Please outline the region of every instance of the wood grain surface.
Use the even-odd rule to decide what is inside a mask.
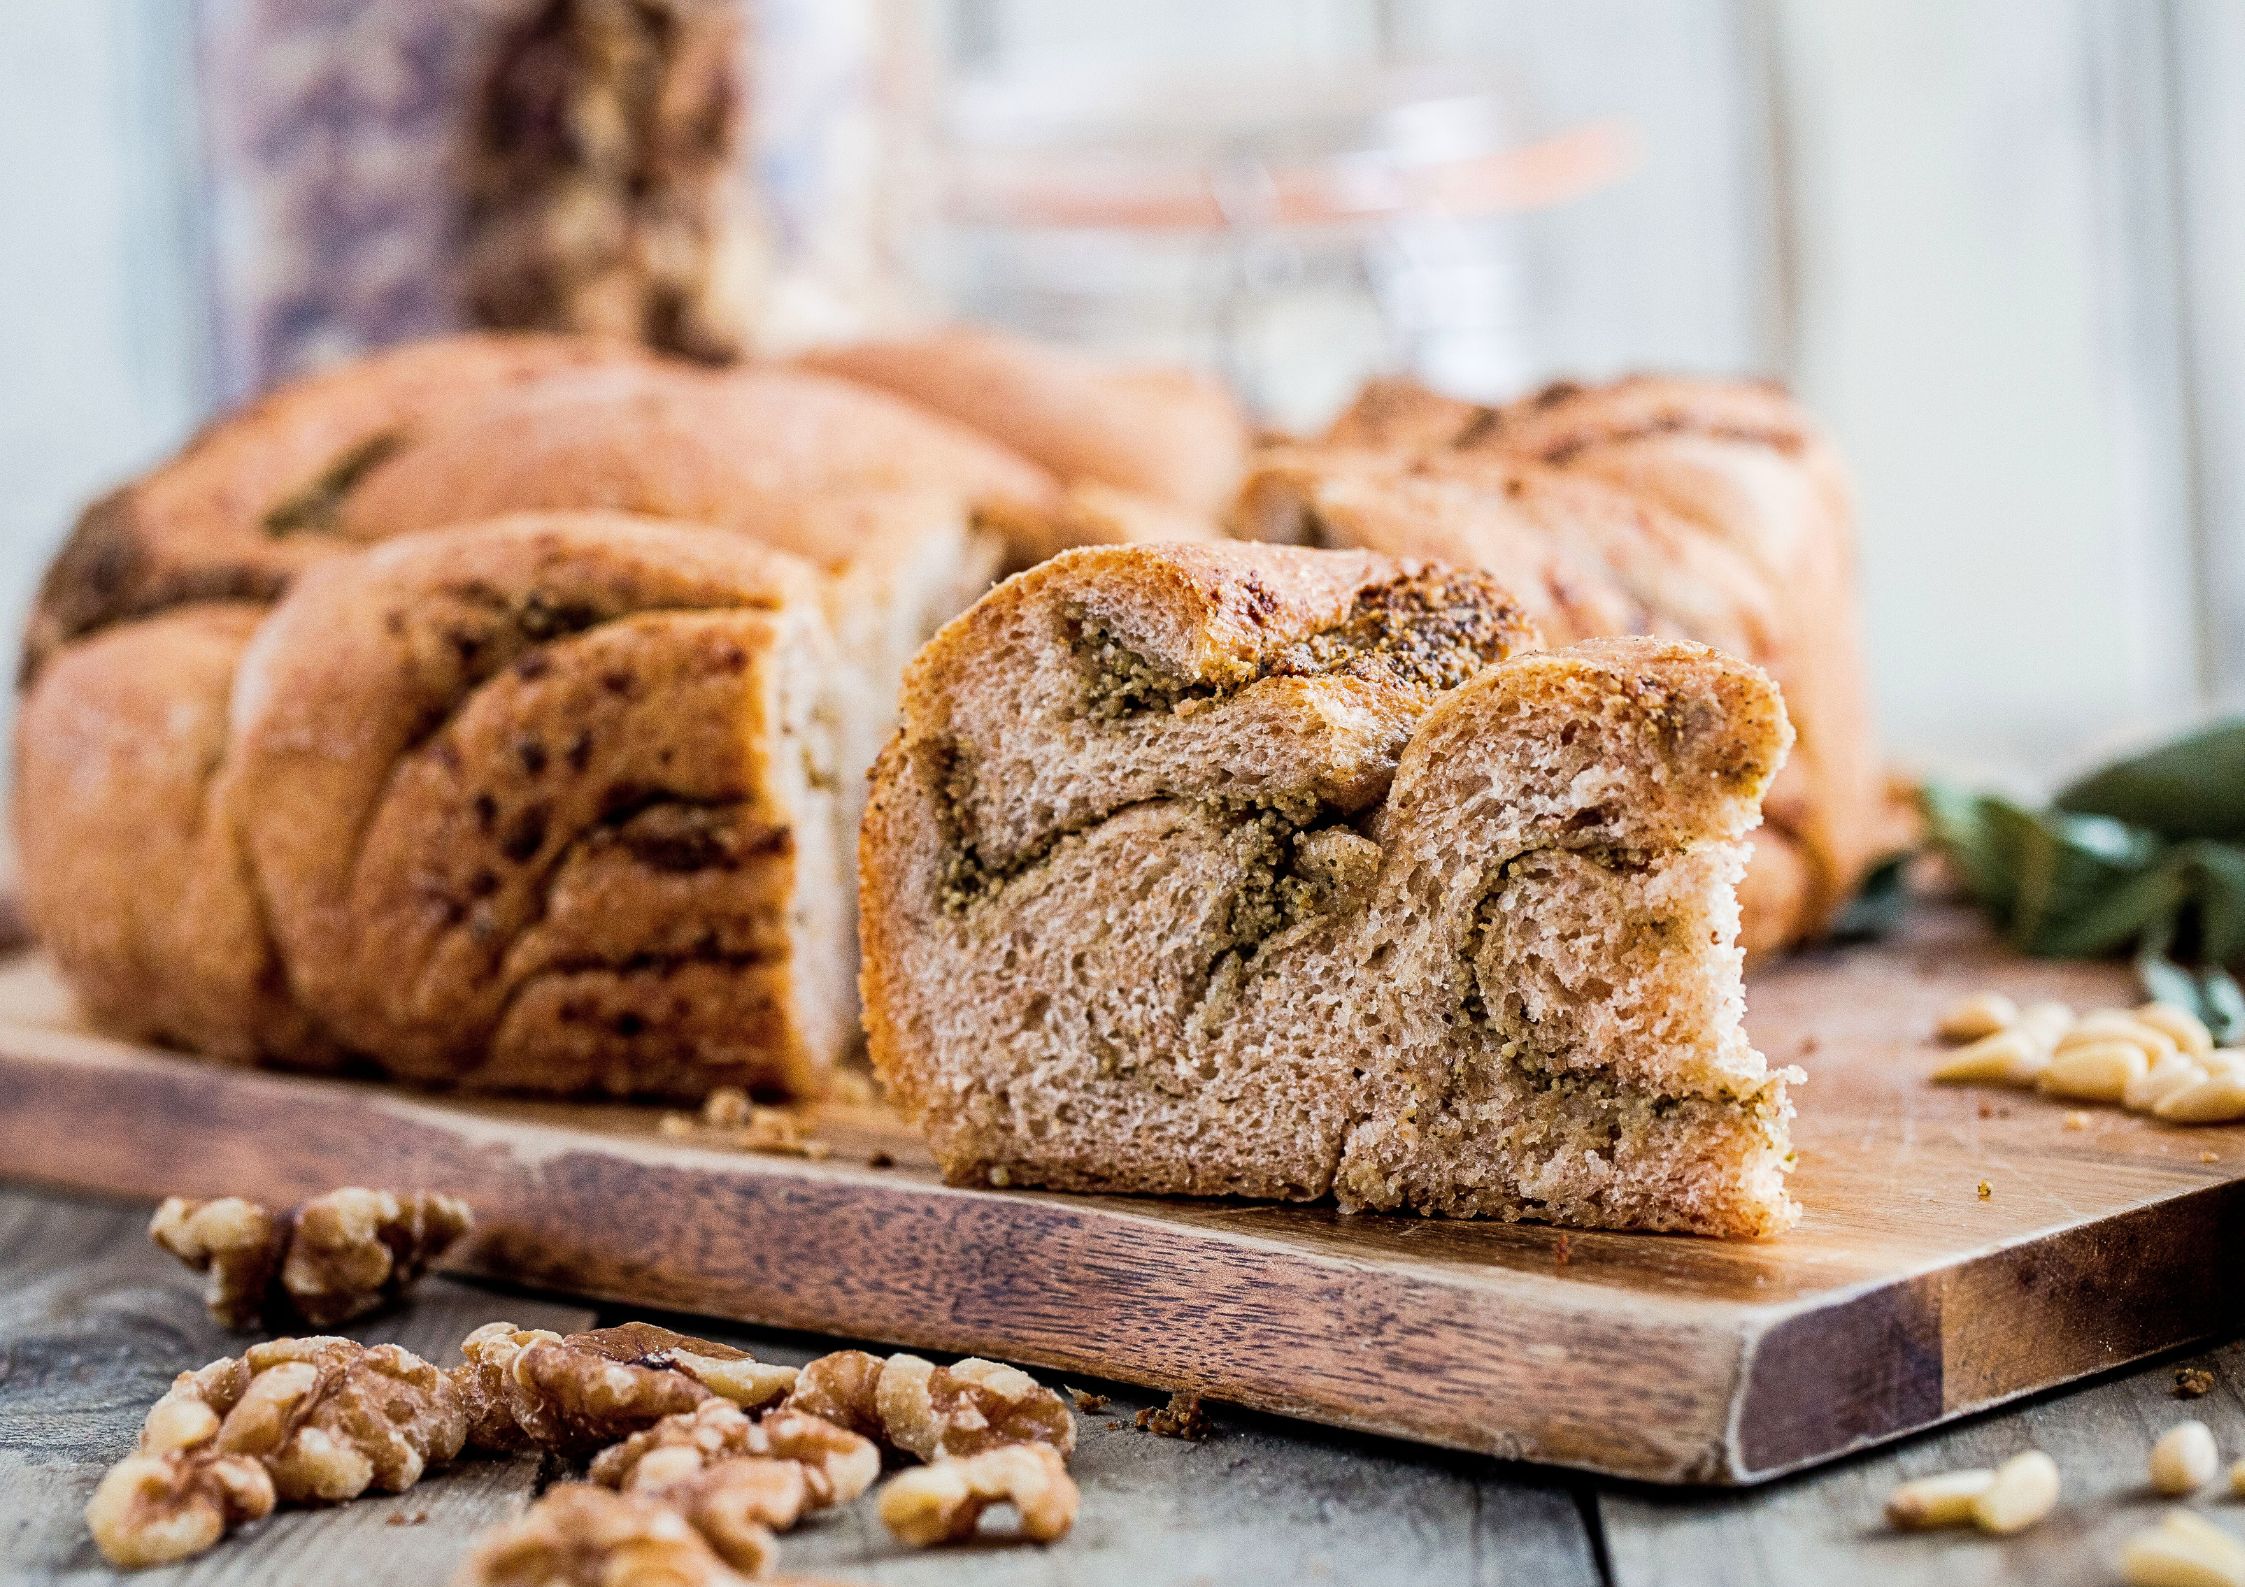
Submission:
[[[0,1158],[15,1176],[136,1194],[241,1192],[281,1200],[348,1181],[430,1186],[469,1195],[483,1222],[461,1265],[558,1290],[942,1350],[968,1350],[1211,1396],[1329,1424],[1662,1482],[1745,1483],[2228,1329],[2238,1309],[2245,1130],[2184,1130],[2101,1109],[2071,1130],[2064,1107],[2031,1096],[1929,1087],[1925,1030],[1959,992],[1988,985],[2088,1006],[2128,996],[2118,971],[2011,959],[1961,917],[1931,912],[1907,941],[1789,962],[1752,985],[1752,1027],[1774,1060],[1801,1062],[1801,1228],[1779,1241],[1746,1244],[1337,1214],[1330,1209],[994,1192],[943,1187],[910,1137],[876,1107],[810,1109],[806,1126],[835,1150],[828,1161],[740,1153],[664,1138],[646,1110],[420,1097],[366,1085],[211,1068],[80,1034],[45,967],[26,959],[0,979]]]
[[[2245,1345],[2234,1344],[2053,1395],[1744,1492],[1657,1489],[1367,1439],[1216,1405],[1206,1441],[1189,1444],[1137,1432],[1131,1414],[1160,1397],[1116,1384],[1071,1379],[1114,1398],[1082,1419],[1073,1470],[1084,1491],[1077,1528],[1055,1547],[906,1551],[854,1507],[783,1539],[783,1576],[884,1587],[1206,1587],[1219,1583],[1348,1583],[1355,1587],[1520,1587],[1918,1587],[2105,1587],[2121,1540],[2167,1505],[2145,1485],[2145,1453],[2158,1434],[2186,1415],[2205,1419],[2225,1452],[2245,1450]],[[432,1587],[484,1529],[520,1509],[531,1486],[571,1474],[558,1465],[463,1463],[397,1499],[278,1514],[186,1566],[125,1576],[99,1567],[77,1515],[102,1466],[129,1447],[144,1410],[175,1369],[240,1347],[200,1312],[196,1279],[145,1241],[146,1206],[0,1187],[0,1584],[195,1587]],[[1893,1534],[1880,1521],[1885,1495],[1904,1477],[1990,1462],[2031,1445],[2052,1451],[2064,1474],[2061,1507],[2033,1531],[2002,1541],[1964,1532]],[[471,1323],[498,1317],[576,1327],[589,1314],[448,1278],[425,1284],[401,1312],[368,1322],[364,1337],[395,1337],[440,1354]],[[691,1319],[656,1319],[795,1363],[836,1343]],[[2236,1532],[2245,1506],[2218,1483],[2191,1502],[2207,1519]],[[2179,1400],[2174,1374],[2184,1364],[2206,1370],[2213,1387],[2199,1399]],[[600,1310],[603,1325],[647,1315],[634,1306]]]

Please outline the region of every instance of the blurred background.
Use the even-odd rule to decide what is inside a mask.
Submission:
[[[2245,694],[2245,10],[2236,0],[1131,0],[747,0],[747,146],[713,176],[739,223],[696,257],[711,315],[680,334],[771,347],[953,314],[1110,351],[1184,357],[1230,376],[1272,426],[1316,425],[1371,371],[1401,367],[1469,397],[1636,369],[1766,373],[1791,383],[1836,433],[1858,477],[1866,603],[1885,735],[1901,761],[2035,784]],[[0,610],[15,624],[41,567],[86,496],[173,448],[214,405],[360,346],[450,324],[479,285],[459,237],[461,104],[529,0],[7,0],[0,14]]]

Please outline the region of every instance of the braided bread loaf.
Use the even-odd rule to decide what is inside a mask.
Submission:
[[[1555,645],[1599,635],[1640,634],[1695,640],[1763,665],[1780,683],[1800,741],[1771,795],[1742,895],[1748,947],[1774,949],[1820,930],[1878,854],[1883,802],[1854,600],[1851,508],[1839,460],[1790,398],[1771,385],[1639,377],[1596,388],[1561,384],[1504,406],[1483,407],[1439,396],[1402,381],[1374,382],[1317,445],[1271,448],[1254,467],[1235,508],[1237,531],[1252,538],[1371,549],[1486,568],[1517,594]]]
[[[472,336],[403,348],[295,385],[212,427],[176,459],[91,507],[44,582],[26,646],[14,813],[27,911],[94,1019],[107,1028],[237,1061],[372,1065],[418,1082],[698,1097],[717,1084],[809,1092],[856,1035],[851,851],[866,766],[889,730],[902,666],[927,635],[984,589],[1019,532],[1043,544],[1073,482],[966,426],[869,387],[803,369],[712,371],[581,338]]]
[[[883,752],[861,838],[863,985],[872,1057],[955,1181],[1339,1200],[1342,1205],[1756,1236],[1789,1223],[1786,1073],[1772,1075],[1743,1033],[1735,888],[1760,800],[1791,742],[1781,699],[1765,674],[1700,646],[1625,638],[1540,654],[1527,619],[1489,579],[1363,553],[1239,545],[1073,551],[1009,581],[944,630],[911,665],[899,737]]]

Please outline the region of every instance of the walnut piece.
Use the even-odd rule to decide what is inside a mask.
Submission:
[[[283,1214],[236,1196],[203,1201],[171,1197],[159,1207],[149,1227],[151,1240],[209,1278],[205,1301],[222,1324],[240,1330],[305,1326],[324,1329],[375,1310],[399,1296],[473,1224],[467,1202],[448,1195],[346,1187],[311,1198]]]
[[[1000,1446],[962,1457],[945,1457],[898,1474],[882,1487],[878,1501],[881,1520],[904,1543],[917,1548],[974,1538],[985,1510],[994,1503],[1012,1503],[1020,1514],[1020,1535],[1034,1542],[1050,1542],[1065,1535],[1073,1523],[1080,1495],[1057,1450],[1047,1443]]]
[[[850,1502],[867,1490],[880,1472],[880,1452],[871,1441],[818,1417],[794,1410],[777,1410],[755,1420],[729,1401],[712,1400],[685,1414],[674,1415],[602,1451],[592,1462],[589,1476],[598,1483],[635,1492],[664,1487],[692,1473],[743,1458],[791,1463],[800,1469],[805,1483],[804,1506],[814,1509]]]
[[[257,1459],[247,1456],[222,1456],[207,1450],[128,1455],[105,1474],[83,1512],[93,1539],[105,1559],[122,1569],[149,1566],[189,1558],[213,1547],[229,1530],[270,1513],[277,1502],[271,1479]]]
[[[1063,1399],[1016,1368],[972,1357],[941,1368],[915,1355],[899,1354],[882,1359],[861,1351],[842,1351],[815,1360],[804,1368],[785,1404],[924,1460],[971,1455],[996,1447],[1027,1443],[1049,1445],[1065,1457],[1075,1446],[1075,1421]]]
[[[90,1500],[85,1514],[97,1546],[114,1564],[137,1565],[187,1557],[213,1546],[231,1527],[269,1513],[277,1502],[342,1501],[372,1489],[400,1492],[461,1451],[467,1431],[467,1410],[450,1376],[397,1345],[367,1346],[338,1337],[272,1340],[180,1376],[147,1415],[136,1453],[110,1469]]]
[[[677,1508],[653,1498],[583,1483],[564,1483],[551,1489],[516,1520],[493,1531],[474,1549],[454,1579],[454,1587],[744,1587],[749,1579],[724,1562]]]
[[[712,1399],[753,1407],[777,1401],[795,1385],[794,1369],[761,1363],[743,1351],[641,1322],[564,1336],[544,1330],[522,1330],[502,1321],[475,1330],[461,1346],[466,1362],[454,1372],[471,1417],[470,1440],[476,1447],[503,1450],[536,1449],[568,1454],[587,1454]]]

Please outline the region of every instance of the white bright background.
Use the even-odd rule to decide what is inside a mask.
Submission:
[[[1112,60],[1485,60],[1539,128],[1618,113],[1642,128],[1647,158],[1624,185],[1518,228],[1532,359],[1541,373],[1602,375],[1636,367],[1765,371],[1788,378],[1837,433],[1859,477],[1866,599],[1885,729],[1902,760],[2043,781],[2091,756],[2245,696],[2245,7],[2232,0],[1137,0],[1122,8],[1055,0],[944,0],[943,28],[962,69],[1014,70]],[[0,603],[6,636],[78,500],[177,443],[197,417],[203,351],[196,324],[196,224],[181,176],[194,144],[184,77],[186,0],[8,0],[0,6]]]

